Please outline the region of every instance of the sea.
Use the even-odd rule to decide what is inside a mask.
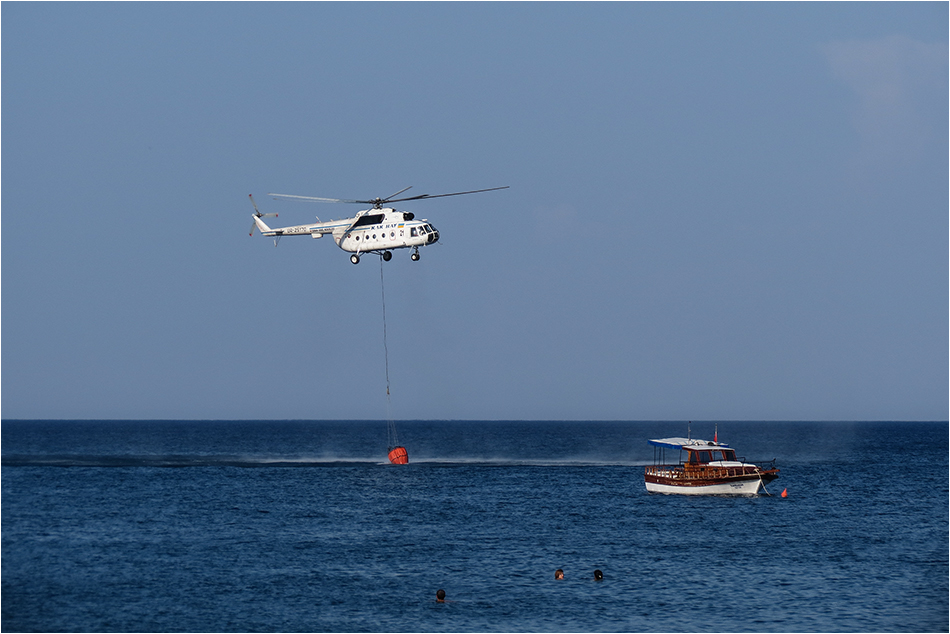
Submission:
[[[408,450],[409,465],[388,464],[386,421],[3,421],[2,432],[2,624],[3,632],[931,632],[948,632],[948,422],[803,422],[395,421],[400,441]],[[642,472],[655,458],[648,439],[688,435],[727,443],[749,462],[775,462],[781,476],[754,498],[647,494]]]

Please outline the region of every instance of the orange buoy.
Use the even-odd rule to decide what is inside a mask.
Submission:
[[[402,446],[398,446],[390,449],[388,456],[391,463],[396,464],[408,464],[408,454],[406,448]]]
[[[787,488],[785,488],[781,494],[781,497],[786,498],[787,496]]]

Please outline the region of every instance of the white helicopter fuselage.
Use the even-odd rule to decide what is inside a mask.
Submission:
[[[327,234],[331,235],[334,241],[342,250],[353,253],[382,252],[402,248],[417,248],[438,242],[439,233],[426,219],[418,220],[409,212],[397,211],[391,208],[366,209],[352,218],[278,228],[270,228],[256,215],[254,219],[257,227],[263,235],[278,238],[286,236],[308,235],[315,239],[320,238]]]

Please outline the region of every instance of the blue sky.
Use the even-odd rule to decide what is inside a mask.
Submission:
[[[379,262],[368,256],[356,267],[330,240],[249,238],[249,192],[284,224],[343,217],[361,207],[271,201],[267,191],[349,199],[384,196],[412,184],[414,193],[439,193],[509,185],[506,191],[402,204],[440,229],[441,241],[412,263],[404,250],[385,266],[392,414],[396,419],[845,420],[947,419],[948,403],[948,4],[934,3],[553,3],[288,3],[3,3],[2,8],[3,167],[2,262],[2,414],[4,418],[384,419],[386,415]]]

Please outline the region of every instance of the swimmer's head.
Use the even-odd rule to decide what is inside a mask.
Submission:
[[[436,594],[437,598],[437,601],[442,602],[444,602],[446,594],[444,590],[443,589],[439,589]]]
[[[559,580],[564,578],[564,574],[562,569],[557,569],[555,572],[555,579]]]
[[[603,580],[603,574],[601,570],[597,569],[594,572],[594,576],[595,580],[599,580],[597,581]]]

